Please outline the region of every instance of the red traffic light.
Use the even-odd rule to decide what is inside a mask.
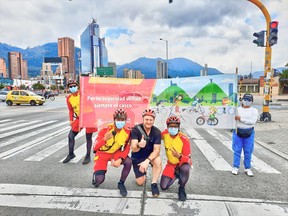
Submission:
[[[274,28],[273,29],[278,27],[278,21],[273,21],[271,22],[270,23],[270,28]]]

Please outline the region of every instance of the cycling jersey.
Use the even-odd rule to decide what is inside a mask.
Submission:
[[[107,164],[111,159],[118,160],[119,158],[123,158],[124,159],[128,156],[130,149],[129,138],[130,140],[130,130],[126,128],[123,128],[114,135],[113,137],[106,141],[105,142],[104,137],[107,132],[114,131],[114,126],[113,124],[109,124],[108,126],[100,130],[97,137],[93,148],[94,152],[96,152],[94,160],[95,164],[94,165],[94,171],[101,170],[107,170]]]
[[[80,127],[79,121],[80,109],[80,91],[74,92],[67,96],[66,101],[69,113],[69,119],[71,123],[71,125],[72,131],[79,132],[83,129],[81,128]],[[86,128],[86,133],[92,133],[97,132],[97,127],[93,128]]]
[[[189,138],[184,134],[180,132],[174,137],[173,137],[169,134],[167,129],[165,129],[162,133],[162,138],[164,142],[165,149],[167,158],[168,159],[168,163],[174,164],[178,164],[180,165],[184,163],[188,163],[192,164],[191,157],[190,159],[191,154],[191,150]],[[182,155],[180,159],[180,160],[172,155],[172,150],[171,152],[172,147],[179,153]]]

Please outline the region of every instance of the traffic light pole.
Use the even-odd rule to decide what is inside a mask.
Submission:
[[[271,18],[269,13],[263,4],[258,0],[247,0],[254,4],[261,10],[265,17],[266,21],[267,28],[266,41],[265,55],[264,70],[264,95],[263,106],[262,110],[263,112],[260,116],[260,121],[271,121],[271,114],[269,113],[270,93],[270,86],[272,86],[272,79],[271,81],[272,75],[271,60],[272,50],[270,45],[269,42],[270,30],[269,32],[270,26]]]

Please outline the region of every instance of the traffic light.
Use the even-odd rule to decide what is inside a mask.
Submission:
[[[260,31],[262,32],[254,33],[253,36],[254,36],[258,39],[253,40],[253,43],[257,44],[257,46],[262,47],[266,46],[264,45],[265,43],[264,44],[265,40],[265,31]]]
[[[277,44],[278,36],[278,21],[272,21],[271,23],[270,21],[269,36],[269,45],[272,46],[276,44]]]

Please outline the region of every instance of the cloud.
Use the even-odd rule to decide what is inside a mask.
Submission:
[[[206,64],[228,74],[234,72],[237,66],[240,73],[250,73],[251,69],[256,72],[264,69],[265,48],[261,48],[252,43],[254,39],[253,33],[266,29],[265,17],[257,6],[248,1],[214,0],[174,0],[172,4],[168,4],[168,0],[139,0],[135,1],[129,0],[118,1],[114,0],[48,0],[16,0],[10,1],[0,0],[0,42],[9,44],[23,48],[36,46],[51,42],[57,42],[57,38],[66,36],[74,39],[76,46],[80,47],[80,35],[91,21],[95,18],[100,27],[100,36],[105,37],[109,61],[119,64],[127,63],[143,56],[153,58],[165,58],[165,43],[158,38],[163,38],[169,41],[169,59],[180,57],[187,58],[202,65]],[[271,15],[271,19],[279,21],[279,34],[278,44],[272,47],[272,67],[281,67],[287,63],[288,55],[288,11],[287,0],[262,0],[263,3]]]

